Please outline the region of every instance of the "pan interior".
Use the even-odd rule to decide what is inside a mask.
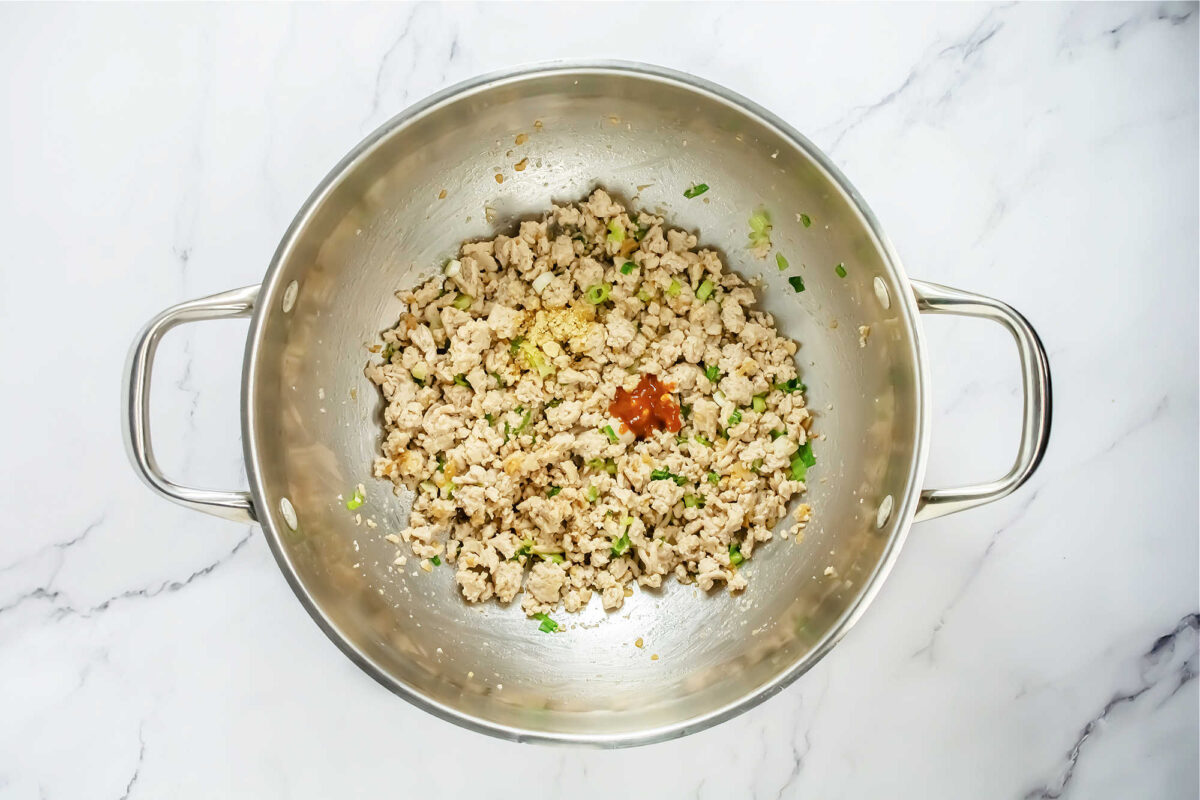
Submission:
[[[285,239],[264,288],[248,348],[246,436],[260,518],[292,584],[334,639],[382,682],[454,719],[501,734],[618,741],[658,730],[685,730],[766,692],[819,656],[870,590],[911,515],[919,462],[922,392],[914,311],[904,279],[855,199],[802,143],[720,94],[668,75],[609,68],[536,71],[473,85],[390,123],[331,176]],[[458,596],[451,568],[392,567],[396,548],[381,537],[405,526],[405,505],[371,470],[380,442],[381,397],[363,373],[368,347],[401,313],[395,290],[414,286],[438,269],[464,239],[489,237],[560,202],[581,198],[598,184],[697,233],[702,245],[717,246],[743,276],[762,276],[761,304],[801,346],[798,357],[818,432],[807,500],[815,511],[802,542],[775,539],[746,566],[751,587],[740,597],[667,582],[661,591],[637,591],[617,613],[603,613],[597,599],[581,615],[556,615],[568,631],[547,636],[516,607],[469,606]],[[787,273],[747,252],[748,216],[762,206],[773,216],[772,243],[792,264]],[[359,482],[367,487],[361,522],[343,503]],[[702,197],[686,200],[683,190],[700,181],[712,187]],[[280,506],[288,498],[298,525],[292,531]],[[801,275],[807,291],[797,294],[785,279]],[[295,281],[295,304],[285,312],[284,296]],[[881,503],[892,508],[881,528],[877,525]],[[865,347],[860,347],[860,325],[871,328]]]

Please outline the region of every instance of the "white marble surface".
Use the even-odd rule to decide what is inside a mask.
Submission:
[[[1197,570],[1197,5],[775,6],[566,6],[0,6],[0,428],[5,478],[0,503],[0,797],[159,797],[663,797],[1180,798],[1197,796]],[[679,741],[627,751],[600,752],[513,745],[463,731],[393,699],[330,646],[284,585],[259,531],[191,513],[150,495],[127,466],[119,432],[119,376],[130,339],[147,317],[175,301],[257,281],[291,216],[318,180],[358,139],[410,102],[463,78],[530,59],[585,56],[649,60],[693,72],[744,93],[791,121],[830,153],[874,206],[913,275],[1002,297],[1030,316],[1049,348],[1056,390],[1053,440],[1042,468],[1019,494],[989,507],[918,526],[875,605],[838,648],[792,688],[734,721]],[[936,424],[931,483],[987,477],[1005,467],[1015,442],[1019,403],[1012,345],[981,322],[927,320],[934,360]],[[232,487],[242,483],[236,390],[244,323],[186,329],[163,346],[153,420],[165,468],[189,482]]]

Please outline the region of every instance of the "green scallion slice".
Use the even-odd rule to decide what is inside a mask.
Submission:
[[[636,267],[635,263],[631,261],[626,261],[620,268],[620,273],[626,275],[631,274]]]
[[[811,218],[806,214],[801,213],[799,216],[801,222],[804,227],[807,228],[811,226],[812,222]]]
[[[695,294],[697,299],[702,302],[706,301],[712,294],[714,287],[714,285],[711,280],[705,279],[699,286]]]
[[[742,415],[741,410],[735,410],[728,418],[727,422],[729,427],[737,426],[742,420]]]
[[[347,502],[345,507],[349,510],[356,510],[364,504],[365,500],[365,495],[360,489],[356,487],[351,498]]]
[[[547,497],[550,498],[554,497],[562,491],[562,487],[558,486],[549,486],[546,492]]]
[[[778,267],[779,271],[784,271],[788,269],[789,263],[785,256],[781,253],[777,253],[776,260]]]
[[[679,295],[681,290],[681,285],[678,280],[672,280],[666,291],[667,295],[674,297]]]
[[[764,413],[766,410],[766,401],[764,395],[755,395],[752,399],[752,410],[757,413]]]
[[[692,199],[703,194],[709,190],[709,185],[702,183],[698,183],[685,190],[682,195],[688,199]]]
[[[846,278],[847,272],[843,263],[839,263],[835,268],[835,273],[841,278]]]
[[[539,612],[532,617],[540,621],[539,630],[546,633],[550,633],[556,631],[560,626],[547,614]]]
[[[601,429],[609,439],[611,443],[615,444],[619,442],[619,437],[611,425],[607,425]]]
[[[705,377],[712,383],[717,383],[720,373],[719,368],[715,365],[710,365],[705,367]]]
[[[622,225],[619,221],[614,219],[609,222],[608,227],[607,241],[614,243],[619,244],[625,240],[625,231]]]
[[[710,471],[707,475],[707,479],[710,484],[717,485],[720,480],[720,475],[714,471]]]
[[[470,307],[474,299],[472,296],[460,292],[456,297],[452,303],[453,307],[460,310],[465,310]]]
[[[737,566],[743,563],[745,559],[740,552],[740,545],[736,543],[732,543],[729,548],[730,562],[732,566]]]
[[[792,276],[788,278],[788,282],[797,293],[805,291],[805,286],[802,277],[798,276]]]
[[[435,555],[429,559],[431,563],[435,566],[440,566],[442,562],[439,556]]]
[[[611,291],[611,287],[606,284],[596,284],[588,288],[585,292],[585,299],[590,303],[594,305],[598,305],[604,302],[609,298]]]

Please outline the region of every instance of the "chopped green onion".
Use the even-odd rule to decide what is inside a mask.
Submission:
[[[562,491],[562,487],[556,486],[550,486],[546,493],[548,498],[552,498],[558,494]]]
[[[730,562],[732,566],[737,566],[743,563],[745,559],[740,550],[740,545],[736,543],[732,543],[729,548]]]
[[[551,617],[544,613],[539,612],[539,613],[533,615],[534,619],[540,620],[539,630],[546,633],[550,633],[556,631],[560,626]]]
[[[558,563],[564,563],[566,558],[560,553],[539,553],[538,555],[542,560]]]
[[[619,244],[625,240],[625,230],[619,221],[615,219],[609,222],[607,240],[610,242]]]
[[[485,419],[488,423],[489,427],[494,426],[494,416],[490,413],[484,414]]]
[[[847,272],[843,263],[839,263],[835,268],[835,273],[842,278],[846,278]]]
[[[460,310],[467,310],[473,302],[474,298],[471,296],[463,293],[459,293],[452,303],[453,307]]]
[[[527,539],[522,541],[522,546],[515,551],[514,554],[510,560],[515,560],[523,556],[527,556],[531,554],[533,544],[532,540]]]
[[[673,480],[677,485],[682,486],[689,481],[683,476],[674,474],[662,468],[651,471],[651,480]]]
[[[597,489],[594,485],[589,485],[586,494],[586,498],[588,502],[594,502],[598,499],[599,493]]]
[[[752,461],[751,467],[751,471],[757,474],[762,466],[763,460],[762,458],[757,458]]]
[[[422,362],[415,365],[410,372],[410,373],[415,381],[422,383],[428,375],[428,366]]]
[[[806,229],[811,226],[812,222],[811,218],[806,214],[801,213],[799,216],[801,222]]]
[[[504,428],[504,436],[503,443],[506,444],[509,442],[510,438],[511,428],[509,422],[505,421]]]
[[[346,504],[346,508],[353,511],[361,507],[365,501],[365,496],[361,489],[356,487],[352,496]]]
[[[782,430],[772,430],[769,435],[772,440],[773,441],[786,435],[786,431]]]
[[[435,457],[437,464],[437,472],[444,472],[444,467],[446,460],[444,454],[438,453]]]
[[[680,408],[681,410],[681,415],[685,420],[691,415],[692,406],[687,404],[681,404]]]
[[[631,274],[636,267],[635,263],[631,261],[626,261],[620,268],[620,273],[626,275]]]
[[[623,530],[622,535],[612,544],[611,553],[613,557],[618,557],[627,552],[631,544],[627,530]],[[622,527],[626,528],[629,526],[625,525]]]
[[[683,501],[685,508],[703,507],[705,503],[704,499],[696,495],[687,494],[683,497]]]
[[[513,431],[514,434],[520,434],[526,427],[530,421],[532,413],[532,411],[525,411],[523,415],[520,423]],[[521,408],[517,410],[520,412]]]
[[[555,371],[554,366],[549,363],[541,351],[537,348],[530,344],[526,343],[522,340],[520,349],[525,358],[527,365],[538,372],[540,376],[544,378]]]
[[[708,191],[710,187],[706,184],[700,182],[699,184],[695,184],[683,192],[683,196],[688,199],[692,199]]]
[[[770,247],[770,234],[772,227],[769,216],[765,209],[759,209],[750,217],[749,222],[751,230],[749,237],[751,244],[756,247],[765,246]]]
[[[720,373],[719,368],[715,365],[710,365],[705,367],[705,375],[708,380],[713,383],[717,383]]]
[[[651,301],[652,297],[644,288],[640,288],[636,294],[636,297],[644,303],[647,304]]]
[[[710,471],[707,475],[707,479],[710,484],[717,485],[720,480],[720,475],[714,471]]]
[[[494,378],[497,383],[498,388],[506,388],[506,382],[504,378],[497,372],[490,372],[489,375]]]
[[[602,430],[609,439],[611,443],[615,444],[619,442],[619,438],[611,425],[606,425]]]
[[[765,395],[755,395],[752,399],[752,410],[757,413],[764,413],[766,409]]]
[[[598,305],[606,301],[609,297],[612,289],[606,284],[597,284],[588,288],[585,292],[585,299],[590,303],[594,305]]]
[[[790,465],[791,479],[795,481],[801,481],[805,480],[807,468],[815,465],[816,461],[811,449],[811,442],[806,442],[792,455]]]
[[[738,424],[742,421],[742,414],[740,410],[735,409],[735,410],[728,418],[727,422],[730,427],[736,426]]]
[[[393,343],[388,343],[383,350],[381,354],[382,357],[385,362],[389,362],[395,350]]]
[[[430,558],[430,562],[435,566],[440,566],[442,562],[439,556],[435,555]]]
[[[776,389],[788,394],[798,391],[802,392],[807,390],[807,387],[797,378],[793,378],[782,384],[778,383],[774,385]]]
[[[781,253],[777,253],[776,260],[778,267],[779,271],[784,271],[788,269],[789,263],[785,256]]]
[[[633,223],[630,233],[635,240],[640,242],[644,236],[648,229],[644,229],[636,223]]]
[[[546,408],[554,408],[558,406],[563,402],[561,398],[555,398],[546,403]]]
[[[460,386],[471,388],[470,384],[467,380],[464,374],[459,374],[454,377],[454,384]]]
[[[697,435],[693,437],[693,440],[706,447],[712,447],[713,445],[711,441],[702,435]]]
[[[805,291],[805,286],[802,277],[798,276],[793,276],[788,278],[788,282],[797,293]]]
[[[676,443],[679,445],[683,445],[687,443],[688,439],[687,435],[676,435]]]
[[[515,356],[520,351],[521,347],[525,340],[524,337],[518,336],[511,341],[510,346],[510,353]]]
[[[598,471],[605,471],[615,475],[617,470],[615,461],[611,459],[605,459],[595,458],[587,461],[585,465]]]
[[[681,290],[681,285],[678,280],[672,280],[666,291],[667,295],[674,297],[679,295]]]
[[[699,286],[695,294],[697,299],[702,302],[706,301],[713,291],[714,285],[711,280],[705,279]]]

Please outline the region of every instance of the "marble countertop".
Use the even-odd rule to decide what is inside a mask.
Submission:
[[[0,6],[0,139],[0,365],[0,431],[7,477],[0,498],[0,798],[146,797],[656,797],[1184,798],[1198,795],[1197,286],[1197,4],[1111,4],[1070,6],[544,5]],[[917,526],[875,604],[835,651],[781,695],[721,726],[669,743],[611,752],[514,745],[467,732],[395,699],[330,646],[285,585],[259,531],[187,511],[155,497],[133,477],[120,440],[120,371],[134,332],[158,310],[182,300],[258,281],[291,216],[327,170],[366,133],[413,101],[463,78],[528,60],[587,56],[647,60],[695,73],[747,95],[790,121],[830,154],[873,206],[914,276],[997,296],[1026,313],[1047,343],[1055,387],[1053,438],[1041,469],[1018,494],[986,507]],[[1020,398],[1012,343],[980,322],[926,319],[933,360],[935,423],[929,483],[944,484],[998,475],[1015,447]],[[153,421],[164,469],[194,485],[244,486],[236,407],[244,323],[219,323],[174,334],[161,349]]]

